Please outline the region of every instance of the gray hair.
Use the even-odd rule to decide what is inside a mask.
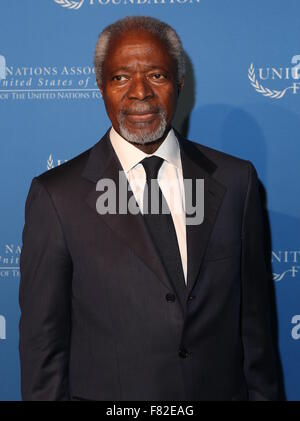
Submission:
[[[155,18],[146,16],[129,16],[119,20],[114,23],[106,27],[100,34],[96,46],[94,57],[94,63],[97,83],[101,86],[103,82],[103,65],[107,55],[110,41],[116,36],[120,35],[125,32],[134,29],[138,29],[147,31],[158,37],[165,45],[173,59],[175,60],[177,71],[176,83],[179,84],[185,73],[185,64],[183,48],[180,38],[174,29],[167,24]]]

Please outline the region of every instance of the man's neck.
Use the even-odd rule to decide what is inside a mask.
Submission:
[[[159,147],[163,142],[165,138],[164,139],[153,142],[146,144],[139,144],[131,143],[140,150],[147,154],[153,154]]]

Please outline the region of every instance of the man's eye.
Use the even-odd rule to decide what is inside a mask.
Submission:
[[[127,80],[127,77],[123,75],[117,75],[113,77],[112,80],[120,81],[124,81]]]
[[[153,75],[149,76],[156,80],[160,80],[166,78],[166,76],[160,73],[154,73],[156,74],[151,74]]]

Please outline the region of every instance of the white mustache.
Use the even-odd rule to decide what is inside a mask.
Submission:
[[[130,108],[128,108],[121,110],[121,114],[124,115],[139,113],[141,114],[144,113],[159,113],[163,112],[163,111],[162,107],[158,106],[151,106],[148,104],[144,103],[140,103],[135,105]]]

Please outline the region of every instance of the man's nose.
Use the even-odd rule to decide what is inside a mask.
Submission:
[[[132,80],[129,88],[128,95],[129,98],[132,99],[144,100],[153,97],[153,91],[146,78],[142,77],[139,77]]]

